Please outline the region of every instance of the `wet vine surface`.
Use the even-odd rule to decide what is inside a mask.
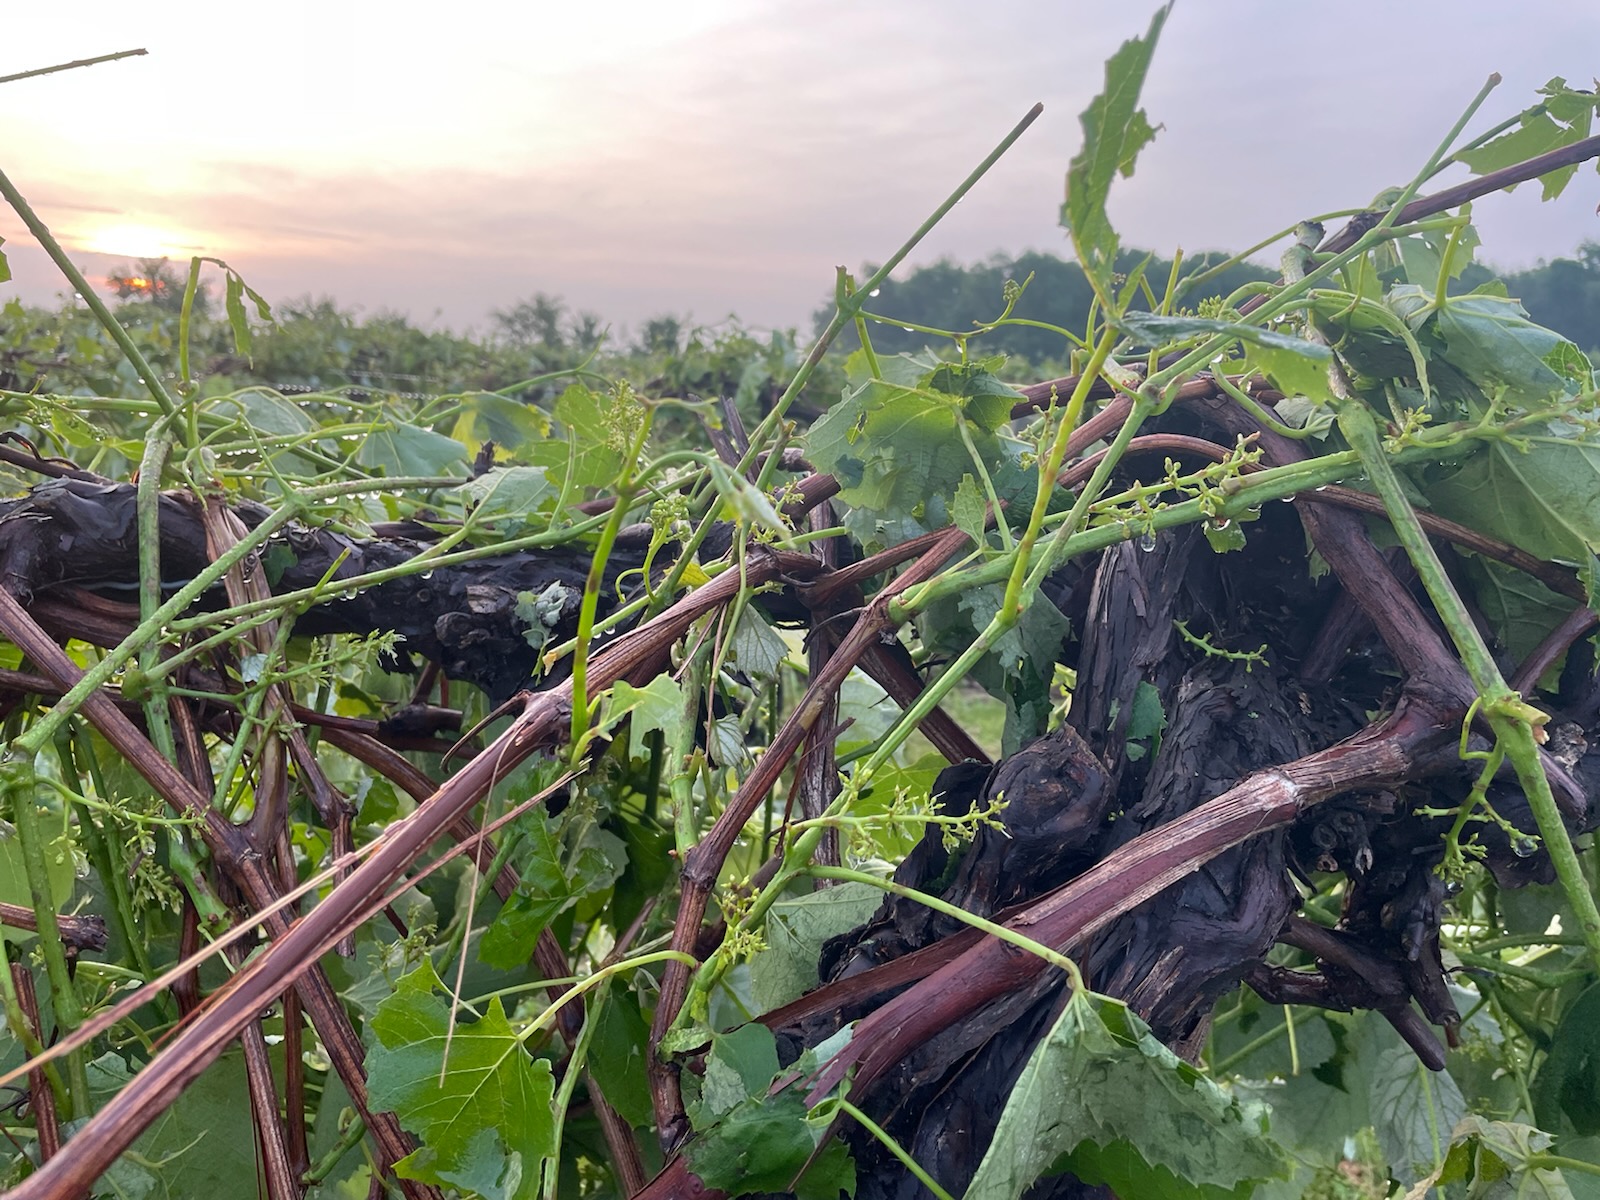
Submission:
[[[1160,1197],[1600,1195],[1600,919],[1592,844],[1600,792],[1600,686],[1593,638],[1600,560],[1600,401],[1589,360],[1492,283],[1466,292],[1472,199],[1520,183],[1554,199],[1600,152],[1595,95],[1553,80],[1530,108],[1474,135],[1492,80],[1417,172],[1336,230],[1309,219],[1282,232],[1282,278],[1216,295],[1217,260],[1155,278],[1120,246],[1105,203],[1154,132],[1137,98],[1167,11],[1112,58],[1068,172],[1063,220],[1097,301],[1085,328],[1058,330],[1072,374],[1016,387],[982,340],[1011,321],[1022,279],[968,330],[929,330],[923,353],[876,354],[877,286],[1038,115],[1035,109],[870,279],[839,272],[834,317],[784,389],[702,401],[563,371],[537,404],[492,391],[414,399],[210,391],[190,378],[186,303],[171,363],[154,362],[97,307],[147,395],[2,394],[10,434],[0,452],[14,497],[0,504],[0,691],[6,731],[0,875],[10,1196],[441,1196]],[[791,410],[837,334],[857,337],[842,394],[806,425]],[[267,306],[230,270],[225,304],[243,353]],[[981,688],[1005,714],[998,758],[964,720]],[[83,284],[15,186],[0,188],[75,284]]]

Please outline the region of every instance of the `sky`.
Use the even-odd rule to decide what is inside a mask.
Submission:
[[[399,310],[426,324],[485,329],[491,312],[541,291],[603,316],[619,334],[665,312],[712,325],[735,313],[752,327],[804,326],[832,289],[835,267],[883,262],[1028,110],[1042,100],[1045,114],[907,262],[1069,249],[1057,222],[1067,162],[1080,144],[1079,114],[1101,86],[1103,59],[1146,26],[1156,5],[1054,0],[608,0],[430,5],[333,0],[237,5],[191,0],[76,0],[70,5],[11,5],[0,50],[0,75],[137,47],[148,55],[0,86],[0,166],[92,280],[140,255],[221,257],[271,300],[325,294],[362,311]],[[1480,130],[1524,108],[1552,75],[1586,88],[1600,72],[1600,5],[1588,0],[1345,0],[1179,0],[1161,38],[1143,98],[1158,137],[1112,194],[1111,214],[1126,243],[1163,252],[1238,249],[1313,213],[1361,205],[1414,174],[1493,70],[1504,77],[1469,130]],[[1536,185],[1481,200],[1474,208],[1488,262],[1509,270],[1570,253],[1583,239],[1600,239],[1600,177],[1586,168],[1557,202],[1541,205]],[[66,286],[12,211],[0,213],[13,279],[0,294],[46,303]]]

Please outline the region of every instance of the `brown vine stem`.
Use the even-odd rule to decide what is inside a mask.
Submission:
[[[818,672],[750,774],[708,832],[690,852],[682,869],[682,892],[671,945],[675,951],[694,953],[711,889],[745,823],[769,795],[778,778],[824,710],[826,698],[835,693],[868,646],[895,625],[888,613],[888,602],[903,590],[932,576],[969,540],[960,530],[948,530],[920,559],[881,591],[862,612],[822,671]],[[682,1011],[690,986],[690,970],[683,962],[669,961],[665,967],[651,1033],[650,1086],[663,1147],[676,1146],[688,1132],[675,1068],[663,1060],[657,1048]],[[700,987],[709,986],[704,968]]]
[[[228,823],[210,804],[210,799],[164,758],[103,691],[88,693],[80,712],[175,809],[197,818],[199,829],[220,868],[226,870],[257,913],[269,909],[279,896],[261,858],[249,854],[244,831]],[[89,1187],[115,1157],[223,1051],[231,1037],[198,1056],[187,1052],[187,1039],[179,1037],[162,1057],[173,1060],[157,1080],[166,1090],[153,1090],[139,1106],[106,1121],[109,1154],[101,1156],[95,1139],[86,1139],[74,1155],[61,1156],[19,1185],[14,1194],[63,1200]],[[372,1114],[366,1111],[363,1068],[364,1049],[328,979],[314,961],[279,983],[295,982],[327,1052],[378,1143],[380,1152],[391,1164],[411,1152],[411,1144],[392,1114]],[[57,643],[42,631],[7,589],[0,587],[0,630],[65,692],[84,675]],[[440,1194],[432,1187],[403,1179],[400,1184],[409,1196],[431,1200]],[[282,912],[263,918],[270,933],[280,935],[290,927]],[[270,996],[245,1015],[231,1036],[237,1036],[254,1014],[274,1001]],[[115,1100],[92,1119],[97,1123],[115,1106]],[[55,1180],[59,1172],[68,1182]]]
[[[1127,843],[1084,874],[1031,905],[1005,926],[1068,955],[1081,941],[1226,850],[1264,832],[1287,825],[1306,809],[1353,787],[1404,778],[1417,754],[1447,736],[1454,699],[1422,686],[1409,686],[1389,718],[1334,746],[1283,766],[1254,774],[1202,806]],[[1023,985],[1047,966],[1042,959],[993,938],[986,938],[861,1021],[846,1049],[823,1065],[809,1086],[809,1099],[818,1103],[854,1069],[852,1093],[858,1095],[915,1047],[1002,994]]]
[[[366,733],[331,726],[323,730],[323,740],[387,778],[421,803],[437,790],[437,784],[402,755]],[[585,1069],[585,1086],[625,1194],[630,1195],[644,1187],[646,1176],[637,1140],[605,1095],[597,1080]],[[476,828],[470,816],[464,813],[451,823],[447,833],[460,845],[470,845],[469,852],[480,872],[491,869],[495,850],[487,830]],[[544,978],[565,979],[570,970],[564,950],[549,927],[541,931],[535,950],[535,965]],[[582,1003],[572,1002],[560,1009],[557,1015],[558,1030],[568,1047],[577,1043],[584,1015]],[[508,865],[498,872],[491,885],[502,903],[510,898],[519,884],[517,873]],[[561,987],[553,985],[547,990],[552,1002],[559,998]]]
[[[34,1113],[41,1162],[48,1161],[59,1154],[62,1144],[55,1094],[44,1070],[36,1069],[28,1074],[28,1099]],[[43,1044],[44,1027],[41,1020],[31,971],[25,963],[7,963],[1,969],[8,969],[12,979],[20,1013],[38,1043]]]
[[[354,1035],[348,1024],[324,1027],[329,1007],[344,1016],[316,961],[344,935],[381,909],[385,893],[458,818],[471,809],[508,770],[561,736],[571,704],[570,681],[530,698],[510,727],[402,821],[395,824],[370,857],[308,914],[288,927],[280,915],[268,923],[275,939],[199,1011],[183,1031],[79,1131],[77,1153],[59,1156],[11,1191],[14,1200],[65,1200],[85,1190],[292,980],[297,981],[308,1009],[337,1065],[345,1058],[335,1039]],[[805,555],[764,550],[751,556],[744,572],[727,571],[602,651],[591,664],[590,685],[598,691],[641,664],[652,661],[704,614],[729,604],[744,584],[758,585],[788,574],[802,577],[815,568],[815,560]],[[95,690],[85,702],[83,711],[168,799],[190,801],[199,794],[161,758],[104,694]],[[58,646],[40,631],[9,593],[0,588],[0,628],[53,677],[71,677],[76,670]],[[255,862],[246,862],[240,877],[253,904],[266,909],[273,892]],[[360,1042],[351,1045],[346,1082],[353,1097],[365,1096]],[[392,1114],[371,1114],[368,1121],[375,1134],[387,1124],[405,1153],[410,1147]],[[414,1195],[436,1197],[436,1190],[400,1180]],[[219,816],[205,807],[201,821],[221,821]],[[222,832],[229,841],[238,832],[228,825]]]

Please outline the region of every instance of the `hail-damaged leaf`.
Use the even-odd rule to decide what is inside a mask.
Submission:
[[[552,422],[545,413],[533,405],[492,392],[473,392],[462,397],[459,415],[450,435],[463,443],[474,455],[484,443],[491,441],[501,450],[513,454],[550,436]]]
[[[538,1195],[541,1160],[556,1150],[556,1134],[552,1109],[554,1082],[548,1061],[531,1057],[512,1029],[496,996],[478,1020],[450,1029],[451,1014],[432,966],[426,964],[400,979],[394,995],[380,1005],[370,1025],[378,1040],[368,1053],[369,1097],[376,1111],[395,1111],[403,1126],[418,1137],[421,1147],[395,1165],[402,1177],[509,1200],[522,1200]]]
[[[195,286],[202,263],[213,263],[225,272],[225,311],[233,337],[235,351],[249,359],[252,351],[252,334],[244,301],[247,296],[255,308],[257,317],[264,322],[271,323],[273,319],[270,305],[263,296],[247,285],[241,276],[223,260],[211,257],[195,256],[191,261],[190,287]]]
[[[1430,1072],[1419,1062],[1413,1050],[1396,1039],[1377,1053],[1368,1078],[1370,1114],[1393,1176],[1408,1186],[1429,1172],[1439,1160],[1449,1140],[1449,1132],[1466,1112],[1466,1103],[1448,1071]]]
[[[1502,1197],[1515,1197],[1530,1200],[1573,1200],[1574,1194],[1562,1170],[1549,1165],[1550,1150],[1555,1140],[1549,1133],[1525,1124],[1492,1120],[1470,1113],[1455,1124],[1450,1147],[1434,1170],[1405,1193],[1407,1198],[1438,1194],[1461,1195],[1478,1200],[1498,1200]],[[1451,1184],[1466,1184],[1465,1190],[1444,1188]]]
[[[355,459],[358,465],[388,477],[453,475],[463,473],[468,465],[465,447],[453,439],[423,427],[391,419],[378,424],[366,434]]]
[[[1248,542],[1239,520],[1224,519],[1215,521],[1206,521],[1203,528],[1204,535],[1212,551],[1220,554],[1243,549]]]
[[[993,373],[1005,363],[1004,355],[961,364],[941,364],[926,378],[926,386],[935,391],[961,397],[966,401],[962,411],[967,419],[979,427],[992,432],[1008,421],[1013,405],[1023,398],[1021,393],[1003,382]]]
[[[651,731],[662,731],[670,742],[679,731],[685,718],[686,702],[681,688],[669,674],[653,677],[643,688],[635,688],[622,680],[615,684],[609,699],[607,715],[630,714],[629,758],[643,760],[650,758],[646,738]]]
[[[454,489],[479,521],[525,518],[537,512],[555,493],[544,467],[496,467]]]
[[[1157,348],[1190,338],[1228,335],[1249,344],[1251,362],[1262,370],[1287,394],[1323,399],[1328,395],[1327,372],[1332,353],[1327,347],[1290,334],[1253,325],[1203,317],[1167,316],[1136,312],[1120,314],[1112,323],[1139,343]]]
[[[1131,176],[1138,152],[1153,139],[1155,131],[1137,102],[1162,27],[1171,7],[1170,3],[1156,10],[1145,38],[1129,38],[1105,64],[1105,87],[1080,117],[1085,143],[1069,164],[1066,197],[1060,221],[1070,233],[1081,267],[1097,284],[1097,290],[1106,296],[1120,241],[1106,214],[1106,201],[1115,175]]]
[[[1141,680],[1136,688],[1131,704],[1128,724],[1126,729],[1127,755],[1130,760],[1136,761],[1148,754],[1152,757],[1159,752],[1161,735],[1168,724],[1159,689],[1147,681]]]
[[[1581,1136],[1600,1134],[1600,986],[1591,986],[1572,1003],[1551,1038],[1549,1053],[1542,1063],[1531,1090],[1535,1114],[1542,1128],[1559,1133],[1569,1130]]]
[[[753,531],[766,530],[781,544],[789,544],[793,533],[767,495],[718,461],[713,460],[710,465],[712,480],[719,494],[736,516],[742,526]]]
[[[1068,1170],[1089,1182],[1106,1184],[1119,1195],[1185,1197],[1249,1196],[1256,1185],[1281,1174],[1286,1165],[1282,1150],[1268,1137],[1265,1106],[1240,1102],[1156,1040],[1147,1027],[1119,1001],[1089,993],[1073,993],[1055,1025],[1036,1048],[1008,1100],[992,1142],[966,1194],[966,1200],[1017,1200],[1042,1175]]]
[[[810,1121],[798,1087],[789,1087],[770,1095],[780,1069],[773,1033],[753,1022],[728,1034],[714,1034],[698,1096],[686,1077],[687,1112],[700,1135],[686,1147],[692,1170],[706,1186],[739,1195],[769,1192],[792,1194],[803,1200],[836,1200],[840,1193],[854,1194],[854,1163],[837,1139],[816,1153],[829,1123]]]
[[[688,1114],[696,1128],[705,1128],[746,1099],[763,1097],[779,1069],[775,1038],[772,1032],[759,1023],[750,1023],[728,1033],[713,1035],[697,1102],[689,1107]]]
[[[841,499],[855,508],[866,510],[884,529],[910,518],[917,526],[904,531],[904,536],[949,523],[949,504],[963,475],[970,471],[972,460],[958,424],[966,421],[970,438],[988,462],[1002,457],[996,436],[972,416],[973,400],[920,386],[902,386],[875,380],[849,390],[810,431],[807,455],[819,471],[831,472],[841,484]],[[979,416],[987,411],[980,400]]]
[[[560,820],[538,809],[521,822],[525,835],[515,862],[521,881],[489,926],[480,941],[478,955],[485,964],[502,970],[513,970],[526,965],[540,933],[558,914],[584,897],[611,886],[620,870],[597,845],[579,844],[569,854],[560,835]]]
[[[1481,243],[1475,227],[1469,224],[1452,234],[1442,230],[1427,230],[1399,239],[1393,246],[1408,282],[1431,291],[1436,290],[1441,271],[1445,272],[1448,279],[1457,279],[1472,264],[1474,251]]]
[[[794,1000],[819,984],[817,964],[823,943],[864,923],[877,911],[884,893],[865,883],[847,882],[816,892],[786,897],[772,905],[765,929],[766,948],[756,953],[750,961],[751,987],[760,1011],[768,1011]]]
[[[563,429],[565,437],[545,440],[529,447],[526,457],[530,463],[546,467],[552,479],[567,479],[574,487],[603,487],[613,482],[621,466],[622,452],[606,434],[606,398],[579,384],[573,384],[556,401],[552,412]]]
[[[1477,174],[1486,174],[1560,148],[1588,137],[1600,99],[1595,92],[1570,88],[1563,77],[1555,77],[1537,92],[1546,98],[1523,112],[1517,127],[1477,148],[1455,156]],[[1579,168],[1574,164],[1542,175],[1544,201],[1552,200],[1559,196]]]
[[[965,474],[958,485],[951,506],[952,522],[971,538],[975,546],[986,546],[987,502],[982,490],[972,474]]]

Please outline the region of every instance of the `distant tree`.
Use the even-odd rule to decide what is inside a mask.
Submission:
[[[173,312],[181,311],[188,275],[165,258],[137,259],[132,266],[114,268],[106,278],[106,286],[120,299],[125,301],[146,302],[161,310]],[[208,314],[210,301],[209,287],[203,282],[197,290],[192,309],[198,315]]]
[[[1534,320],[1562,334],[1587,350],[1600,349],[1600,242],[1586,241],[1577,249],[1575,258],[1558,258],[1526,271],[1501,276],[1510,294],[1519,298]]]
[[[646,322],[639,336],[638,343],[640,349],[647,353],[676,354],[683,344],[683,325],[679,318],[669,315],[664,315],[653,318]]]
[[[607,338],[608,328],[604,318],[594,312],[585,310],[575,314],[570,325],[570,337],[573,348],[584,354],[589,354],[599,349]]]
[[[567,311],[564,301],[559,297],[538,292],[528,299],[520,301],[508,308],[493,310],[491,317],[498,338],[505,343],[514,346],[555,350],[564,349],[567,343],[565,328]]]

